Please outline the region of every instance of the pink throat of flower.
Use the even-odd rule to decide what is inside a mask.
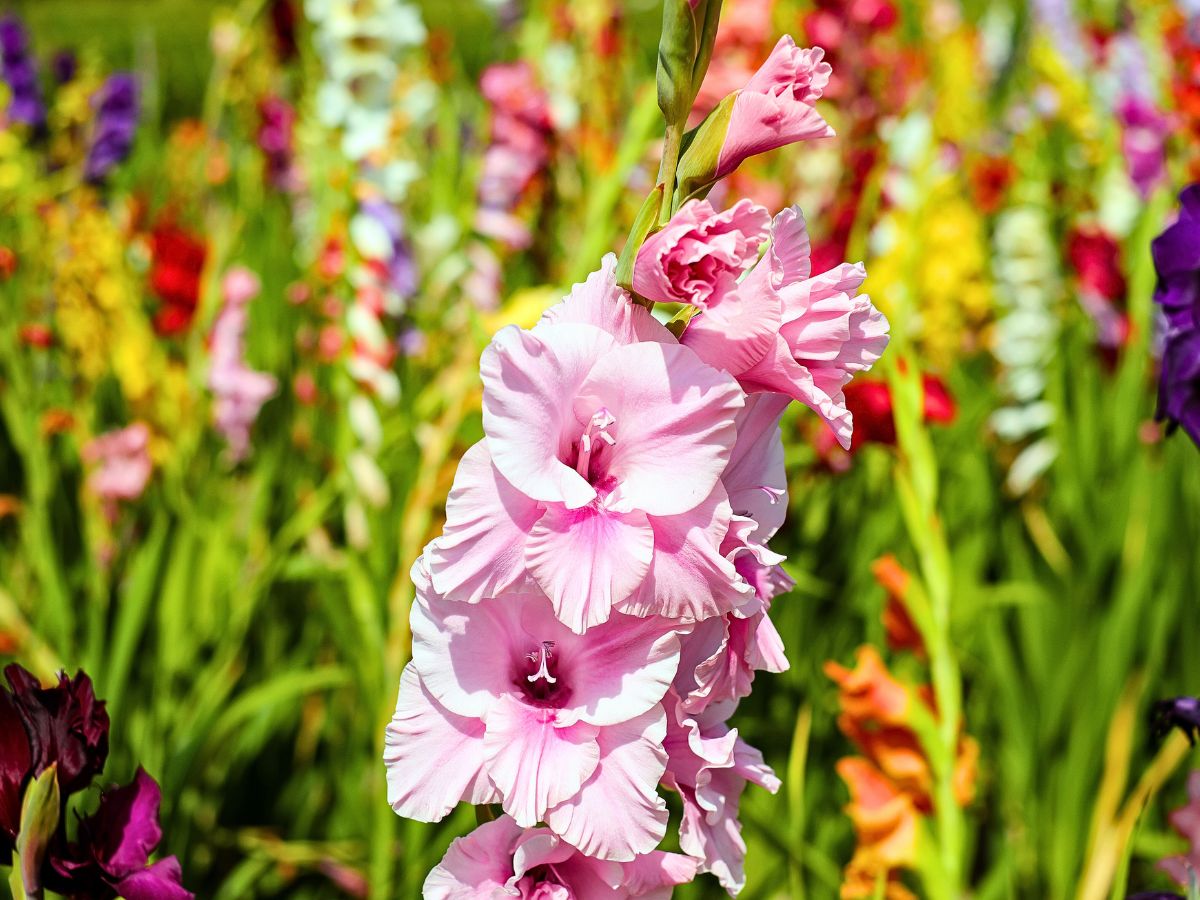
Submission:
[[[524,656],[524,665],[517,676],[515,682],[526,702],[538,707],[547,708],[557,707],[569,697],[570,691],[561,679],[562,672],[558,670],[558,661],[554,641],[541,641],[538,647]]]
[[[601,442],[610,447],[616,445],[616,438],[607,431],[615,424],[616,420],[607,407],[600,407],[593,414],[581,437],[575,467],[577,472],[583,477],[590,480],[590,469],[593,452],[599,449]]]

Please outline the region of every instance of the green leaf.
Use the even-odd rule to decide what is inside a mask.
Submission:
[[[60,816],[60,798],[56,765],[52,765],[31,781],[26,789],[22,805],[20,829],[16,842],[16,852],[19,862],[14,864],[14,874],[12,880],[15,898],[22,900],[39,900],[43,896],[40,878],[40,872],[48,845],[58,825]],[[16,888],[21,888],[24,893],[17,893]],[[18,871],[21,881],[17,882]]]

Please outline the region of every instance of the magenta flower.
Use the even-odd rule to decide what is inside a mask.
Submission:
[[[427,554],[434,587],[451,599],[475,602],[521,583],[528,576],[550,599],[559,618],[576,632],[608,620],[614,608],[637,615],[664,615],[687,623],[732,610],[751,593],[719,550],[732,512],[720,480],[736,435],[734,415],[743,405],[743,394],[731,377],[704,363],[615,286],[615,261],[611,259],[530,332],[512,326],[499,333],[482,357],[484,440],[465,455],[448,501],[445,533],[431,544]]]
[[[423,890],[424,900],[474,900],[481,897],[517,897],[562,900],[566,898],[611,898],[615,900],[668,900],[673,886],[690,882],[696,873],[697,861],[678,854],[655,851],[623,863],[584,856],[546,828],[523,828],[506,815],[482,825],[469,835],[455,840],[438,866],[428,875]]]
[[[112,788],[102,792],[97,812],[79,821],[77,840],[68,844],[65,851],[52,849],[50,859],[53,875],[47,878],[48,886],[60,893],[82,900],[108,900],[118,897],[128,900],[190,900],[194,895],[183,888],[180,864],[173,855],[149,865],[149,858],[162,839],[158,813],[161,797],[159,785],[140,767],[133,782],[126,786]]]
[[[1116,112],[1121,128],[1121,145],[1129,175],[1142,198],[1146,199],[1166,178],[1166,162],[1165,143],[1171,132],[1171,120],[1157,109],[1152,100],[1134,91],[1129,91],[1122,95],[1117,104]]]
[[[768,237],[770,215],[766,209],[742,199],[731,208],[719,213],[705,200],[693,200],[684,204],[665,227],[651,235],[639,249],[633,277],[633,289],[643,297],[658,302],[677,302],[705,308],[713,297],[719,297],[733,288],[741,275],[757,261],[759,247]]]
[[[1186,888],[1193,876],[1200,876],[1200,771],[1193,771],[1189,776],[1187,784],[1188,803],[1170,813],[1168,819],[1173,829],[1188,842],[1189,847],[1187,853],[1166,858],[1158,864],[1158,868],[1166,873],[1179,884]]]
[[[104,502],[111,515],[115,514],[116,501],[133,501],[142,495],[152,473],[152,465],[148,451],[150,432],[145,423],[137,422],[127,427],[99,435],[82,448],[83,459],[95,467],[87,479],[89,489]]]
[[[678,792],[683,802],[683,817],[680,828],[680,847],[687,855],[702,861],[700,871],[713,873],[731,895],[736,895],[745,884],[744,863],[746,848],[738,818],[741,795],[747,783],[752,782],[774,793],[780,786],[779,780],[764,762],[760,752],[746,743],[722,719],[728,708],[712,707],[697,716],[688,715],[677,700],[669,713],[665,748],[669,756],[664,785]]]
[[[419,590],[412,614],[413,659],[403,674],[396,712],[386,734],[389,802],[399,814],[425,821],[439,821],[462,799],[476,804],[496,802],[524,828],[544,821],[553,832],[589,856],[624,861],[653,849],[664,835],[668,811],[655,789],[667,762],[661,746],[667,724],[661,702],[675,674],[680,653],[675,623],[660,619],[639,619],[618,615],[578,636],[560,623],[544,596],[513,593],[472,606],[449,602],[431,592],[420,560],[412,571]]]
[[[231,456],[235,462],[243,459],[250,450],[250,432],[263,404],[276,393],[277,380],[269,374],[252,370],[245,362],[244,334],[248,323],[248,303],[259,293],[261,286],[256,275],[243,267],[235,267],[226,274],[222,285],[224,304],[217,317],[211,334],[208,385],[214,396],[214,417],[216,426],[229,443]]]
[[[831,66],[823,61],[824,51],[820,48],[799,49],[790,36],[785,35],[779,40],[769,57],[734,99],[727,130],[719,155],[713,182],[733,172],[746,158],[800,141],[831,136],[835,133],[817,111],[814,104],[821,96],[830,78]]]
[[[866,274],[861,264],[843,264],[814,277],[810,277],[810,246],[803,217],[797,206],[779,212],[772,225],[772,247],[739,284],[690,321],[680,342],[694,350],[706,362],[733,374],[747,392],[767,391],[785,394],[808,405],[826,421],[844,448],[849,448],[853,422],[841,390],[855,373],[870,368],[888,344],[888,322],[867,297],[857,295]]]

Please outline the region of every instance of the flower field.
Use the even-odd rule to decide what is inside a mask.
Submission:
[[[1182,0],[138,0],[24,0],[0,12],[0,737],[0,896],[139,900],[274,898],[638,898],[1084,900],[1200,898],[1200,295],[1200,5]]]

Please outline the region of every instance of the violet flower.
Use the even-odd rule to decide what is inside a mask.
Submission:
[[[1122,128],[1121,146],[1130,178],[1143,199],[1147,199],[1166,176],[1166,160],[1165,143],[1171,132],[1171,120],[1158,109],[1151,99],[1129,91],[1119,99],[1116,110],[1117,119]]]
[[[1176,222],[1164,230],[1152,243],[1152,255],[1159,279],[1153,300],[1162,308],[1167,326],[1162,360],[1157,418],[1171,422],[1170,428],[1182,427],[1196,444],[1200,444],[1200,182],[1184,189],[1180,196],[1182,210]]]
[[[0,76],[7,83],[11,96],[7,113],[10,120],[39,129],[45,122],[45,110],[41,96],[35,59],[30,50],[26,28],[16,15],[9,15],[0,20]]]
[[[111,900],[117,896],[126,900],[190,900],[194,895],[183,888],[179,861],[173,855],[148,865],[150,855],[163,838],[158,815],[162,792],[155,781],[140,767],[130,785],[109,788],[102,793],[96,813],[79,821],[77,841],[51,847],[47,885],[56,891],[79,900]]]
[[[1152,710],[1152,730],[1157,741],[1165,738],[1174,728],[1178,728],[1186,735],[1193,746],[1200,731],[1200,698],[1182,696],[1172,699],[1157,701]]]
[[[138,86],[135,77],[128,73],[116,73],[107,78],[92,100],[96,115],[92,136],[85,163],[84,173],[87,180],[94,182],[102,181],[115,167],[129,156],[137,129],[139,110]]]

